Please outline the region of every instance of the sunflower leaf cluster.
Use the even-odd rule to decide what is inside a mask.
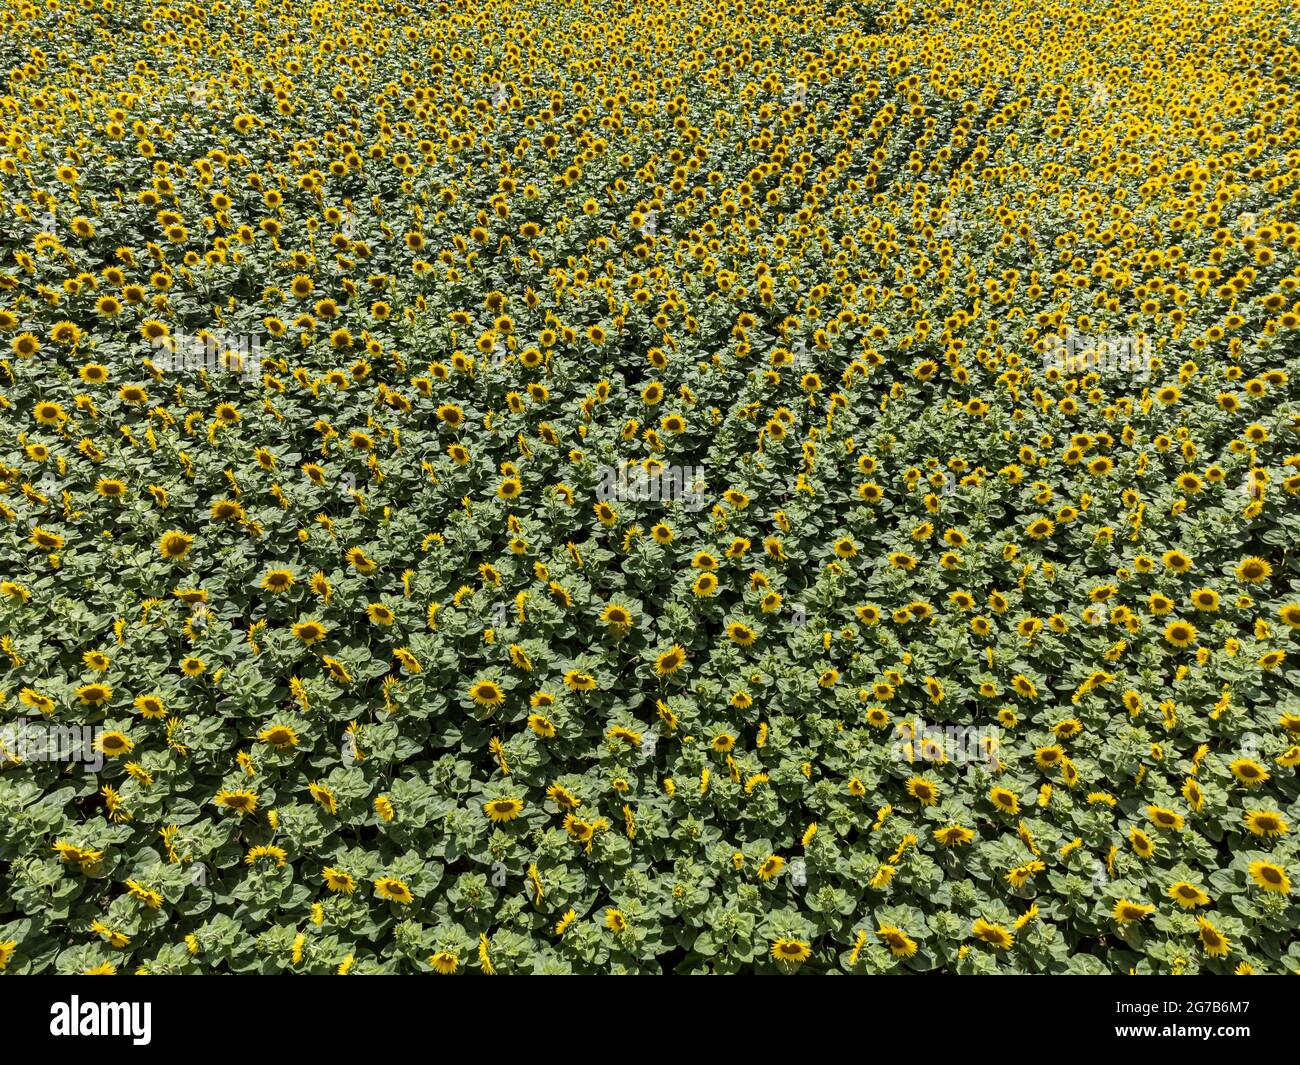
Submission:
[[[1298,973],[1300,848],[1300,395],[1300,55],[1286,0],[839,3],[834,0],[465,0],[325,3],[0,0],[0,971],[11,973]]]

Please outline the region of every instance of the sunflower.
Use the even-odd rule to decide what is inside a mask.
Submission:
[[[66,419],[67,415],[62,406],[56,403],[43,401],[36,404],[33,409],[33,416],[37,423],[46,426],[56,426]]]
[[[282,848],[273,844],[251,846],[245,857],[245,864],[252,866],[269,861],[277,868],[284,868],[287,863],[287,852]]]
[[[83,662],[88,668],[97,672],[103,672],[107,670],[111,663],[109,656],[102,652],[97,650],[87,650],[82,657]]]
[[[326,887],[332,892],[338,894],[352,894],[356,887],[356,882],[353,876],[345,871],[335,867],[328,866],[322,869],[322,879]]]
[[[553,739],[558,734],[554,725],[545,715],[534,713],[528,716],[526,725],[540,738],[546,740]]]
[[[11,340],[11,349],[19,358],[26,359],[35,355],[40,348],[39,340],[33,333],[25,332]]]
[[[598,685],[596,679],[592,674],[579,670],[574,669],[566,672],[563,677],[563,682],[571,691],[580,692],[588,692],[596,689]]]
[[[808,960],[811,955],[811,948],[809,944],[799,940],[781,937],[773,941],[770,950],[770,956],[777,962],[792,965],[798,965]]]
[[[1264,860],[1257,860],[1249,863],[1248,870],[1249,875],[1255,884],[1267,892],[1285,895],[1289,895],[1291,890],[1291,882],[1285,870],[1280,866]]]
[[[582,801],[566,788],[557,783],[547,787],[546,795],[561,809],[568,810],[574,810],[582,805]]]
[[[56,706],[55,702],[52,698],[29,687],[23,687],[19,693],[19,699],[22,704],[31,707],[44,715],[50,714]]]
[[[347,562],[361,574],[368,575],[377,569],[377,563],[370,559],[362,549],[354,547],[349,549],[345,555]]]
[[[93,683],[79,686],[75,693],[79,701],[85,705],[98,707],[104,705],[111,698],[113,689],[107,685],[100,683]]]
[[[717,590],[719,582],[717,577],[712,572],[706,572],[699,575],[692,584],[692,593],[699,598],[706,598],[712,596]]]
[[[447,949],[442,949],[431,955],[428,960],[431,967],[441,975],[451,975],[457,972],[461,963],[457,953]]]
[[[1187,881],[1177,881],[1169,886],[1165,893],[1182,908],[1190,910],[1202,905],[1209,905],[1211,901],[1210,897],[1198,886]]]
[[[1036,859],[1011,869],[1005,874],[1005,878],[1012,887],[1018,890],[1022,888],[1035,876],[1045,870],[1045,863]]]
[[[387,876],[383,876],[374,881],[375,896],[402,905],[410,905],[414,900],[414,896],[411,890],[405,882],[398,878]]]
[[[55,324],[52,328],[50,334],[52,340],[59,345],[67,347],[75,347],[84,335],[81,329],[73,323],[68,321],[62,321]]]
[[[975,835],[974,831],[956,824],[952,824],[934,831],[934,838],[944,846],[961,846],[971,843]]]
[[[1228,767],[1233,776],[1247,788],[1255,788],[1269,780],[1271,775],[1267,769],[1251,758],[1241,757],[1231,762]]]
[[[656,674],[662,676],[675,674],[684,664],[686,660],[686,651],[678,644],[673,644],[669,649],[659,654],[655,661],[654,669]]]
[[[876,930],[875,934],[890,951],[893,956],[900,958],[910,958],[918,952],[918,944],[901,929],[893,925],[883,925]]]
[[[164,718],[168,713],[164,700],[158,694],[142,694],[134,699],[134,705],[143,717],[154,720]]]
[[[1252,835],[1273,838],[1287,834],[1290,826],[1278,811],[1258,810],[1248,810],[1244,816],[1244,821],[1247,829]]]
[[[129,737],[119,731],[109,730],[100,734],[95,743],[95,749],[110,757],[119,757],[132,751],[135,745]]]
[[[381,603],[371,603],[366,608],[366,614],[372,623],[382,626],[390,626],[396,621],[396,615],[390,608]]]
[[[470,699],[479,706],[494,707],[501,705],[506,699],[505,693],[501,686],[491,679],[482,679],[474,682],[469,686],[468,693]]]
[[[15,582],[7,581],[0,581],[0,596],[26,604],[31,600],[31,592],[24,586]]]
[[[124,933],[112,929],[97,919],[90,921],[90,930],[103,937],[108,944],[117,949],[123,949],[131,943],[131,937]]]
[[[1176,812],[1167,808],[1149,804],[1146,808],[1147,817],[1157,828],[1174,831],[1181,831],[1185,823],[1184,818]]]
[[[736,737],[729,733],[723,732],[714,736],[710,743],[711,748],[718,753],[727,753],[734,749],[736,742]]]
[[[1256,660],[1258,665],[1266,671],[1271,671],[1280,667],[1286,658],[1286,652],[1279,650],[1275,650],[1267,652]]]
[[[594,822],[588,822],[581,819],[572,813],[567,813],[561,825],[563,829],[572,839],[589,846],[594,837],[597,830],[602,826],[600,821]]]
[[[1129,836],[1130,845],[1135,853],[1140,857],[1144,859],[1150,858],[1155,852],[1155,844],[1147,834],[1135,826],[1130,829]]]
[[[1112,911],[1112,916],[1119,924],[1123,925],[1143,920],[1155,912],[1155,907],[1148,904],[1132,902],[1126,899],[1120,899],[1115,904]]]
[[[257,794],[245,789],[234,790],[222,789],[216,795],[214,801],[217,805],[222,806],[242,814],[247,814],[255,811],[259,800]]]
[[[1037,747],[1034,751],[1034,761],[1038,768],[1045,771],[1060,765],[1066,757],[1063,748],[1059,745],[1053,744]]]
[[[294,636],[309,646],[324,639],[328,631],[324,625],[317,621],[309,619],[294,624],[291,630]]]
[[[524,809],[524,804],[519,798],[497,798],[483,803],[483,809],[486,815],[495,823],[504,823],[515,820]]]
[[[64,544],[64,537],[37,526],[32,529],[29,539],[32,544],[42,550],[48,552],[60,550]]]
[[[261,588],[274,594],[280,594],[292,587],[296,580],[296,575],[292,570],[285,568],[277,568],[266,571],[260,583]]]
[[[906,791],[923,806],[928,807],[937,804],[940,792],[937,784],[927,778],[919,777],[911,777],[906,783]]]
[[[174,562],[183,560],[189,553],[194,541],[193,537],[177,530],[169,530],[163,534],[158,543],[158,551],[165,560]]]
[[[1272,565],[1264,559],[1252,556],[1241,561],[1234,570],[1239,580],[1248,584],[1260,584],[1267,580],[1272,574]]]
[[[287,750],[297,747],[300,741],[299,734],[293,727],[282,724],[274,724],[258,732],[258,739],[263,743],[281,750]]]
[[[982,917],[974,921],[971,927],[971,933],[977,938],[1002,951],[1008,950],[1014,943],[1014,935],[1003,926],[989,922]]]
[[[1000,810],[1009,814],[1017,814],[1020,810],[1019,797],[1012,791],[1002,786],[995,786],[988,791],[988,799]]]
[[[749,648],[757,641],[757,633],[753,628],[742,622],[732,622],[726,626],[726,634],[730,640],[740,646]]]
[[[236,522],[243,521],[245,517],[245,509],[238,501],[227,499],[221,499],[212,503],[210,509],[210,516],[213,521],[232,521]]]
[[[1158,616],[1163,616],[1171,612],[1174,608],[1176,604],[1172,599],[1160,593],[1154,593],[1148,597],[1148,604],[1152,613]]]
[[[629,631],[634,621],[634,617],[631,610],[617,603],[607,604],[600,616],[601,621],[617,633],[623,634]]]
[[[1200,935],[1201,942],[1208,955],[1212,957],[1222,957],[1228,955],[1231,951],[1231,945],[1229,941],[1207,918],[1197,916],[1196,920]]]
[[[1011,680],[1011,685],[1018,695],[1027,699],[1033,699],[1037,697],[1038,692],[1037,687],[1032,680],[1022,674],[1015,674]]]

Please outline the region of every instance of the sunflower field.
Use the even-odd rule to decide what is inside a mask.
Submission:
[[[1300,560],[1300,44],[1289,0],[878,0],[212,0],[0,0],[0,969],[7,973],[956,973],[1300,973]]]

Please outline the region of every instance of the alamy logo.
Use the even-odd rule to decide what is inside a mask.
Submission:
[[[149,1045],[151,1038],[151,1003],[103,1002],[83,1002],[74,994],[68,1002],[56,1002],[51,1005],[50,1034],[57,1037],[76,1037],[99,1036],[131,1037],[133,1044],[139,1046]]]
[[[962,765],[983,765],[992,769],[998,764],[997,751],[1000,745],[1000,730],[995,726],[934,725],[921,721],[914,723],[904,721],[895,726],[893,754],[896,761],[911,763],[918,761]]]
[[[624,501],[681,502],[687,511],[698,511],[705,506],[705,474],[703,466],[691,466],[663,465],[649,471],[642,465],[623,463],[617,468],[606,466],[600,467],[596,496],[601,502]]]
[[[51,723],[40,719],[19,718],[0,727],[0,764],[28,762],[66,762],[83,764],[89,772],[98,772],[104,765],[104,755],[99,745],[99,739],[104,731],[101,726]]]
[[[1150,375],[1152,348],[1149,338],[1144,334],[1129,335],[1109,334],[1097,336],[1081,336],[1068,329],[1065,336],[1048,337],[1048,346],[1043,355],[1044,368],[1072,374],[1092,371],[1126,373],[1143,380]]]
[[[195,334],[179,332],[172,335],[158,337],[146,342],[153,354],[153,361],[164,371],[199,371],[222,372],[238,375],[245,383],[258,381],[261,370],[261,338],[254,335],[221,335],[205,330]]]

